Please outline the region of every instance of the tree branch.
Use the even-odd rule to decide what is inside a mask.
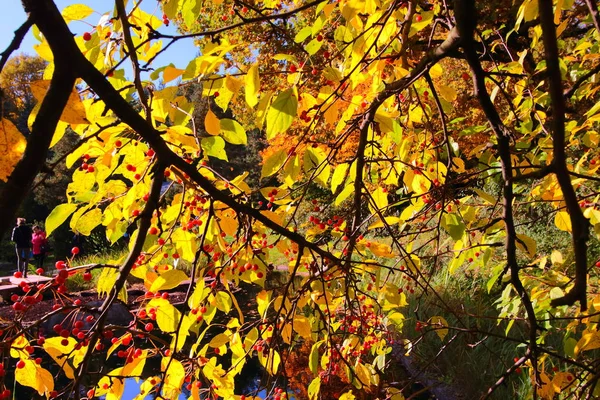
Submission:
[[[27,195],[35,179],[45,162],[50,144],[58,122],[63,111],[67,104],[70,95],[75,83],[76,78],[66,58],[58,50],[55,54],[55,68],[48,91],[43,100],[29,136],[27,145],[23,157],[18,163],[0,192],[0,239],[10,226],[15,218],[19,207]],[[23,37],[33,20],[42,29],[48,25],[48,19],[44,12],[45,7],[32,0],[24,0],[25,11],[29,13],[28,22],[18,29],[23,29]],[[60,46],[57,41],[48,39],[52,46]]]
[[[551,301],[551,306],[571,305],[579,300],[582,312],[587,309],[587,243],[589,231],[589,222],[584,216],[579,206],[576,194],[571,183],[569,171],[567,165],[567,158],[565,150],[565,99],[563,94],[556,30],[553,19],[553,2],[549,0],[539,0],[540,21],[542,28],[542,37],[544,45],[549,85],[549,92],[552,103],[553,129],[552,133],[554,158],[553,163],[553,169],[562,192],[567,210],[570,216],[572,229],[572,239],[575,256],[575,280],[573,288],[564,296]]]
[[[6,49],[0,55],[0,72],[2,71],[11,54],[20,47],[22,41],[29,30],[32,27],[33,23],[32,19],[29,17],[14,33],[14,38]]]

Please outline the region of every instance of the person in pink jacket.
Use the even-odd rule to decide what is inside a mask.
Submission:
[[[33,228],[33,232],[31,241],[34,258],[37,268],[43,268],[43,265],[46,251],[47,241],[45,232],[41,228],[40,226],[36,225]]]

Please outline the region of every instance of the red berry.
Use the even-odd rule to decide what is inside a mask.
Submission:
[[[84,41],[88,41],[91,40],[92,36],[90,32],[85,32],[83,35],[83,37]]]
[[[295,73],[297,70],[297,66],[293,64],[292,64],[289,69],[291,73]]]
[[[422,20],[422,16],[420,15],[416,15],[415,19],[417,23],[418,22],[421,22]]]
[[[23,275],[21,271],[17,271],[12,275],[16,278],[22,278]]]
[[[80,250],[79,247],[74,247],[71,249],[71,253],[74,255],[75,255],[79,254]]]
[[[313,68],[311,72],[312,75],[318,75],[319,73],[318,69],[317,68]]]
[[[147,323],[144,327],[145,331],[149,332],[153,330],[154,329],[154,325],[151,323]]]
[[[16,365],[17,368],[20,369],[21,369],[25,367],[25,361],[21,360],[19,360]]]
[[[93,173],[95,169],[93,165],[89,165],[87,169],[88,173]]]
[[[463,72],[461,76],[463,80],[467,81],[470,80],[470,75],[468,73],[464,72]]]
[[[155,227],[151,227],[149,230],[149,234],[152,235],[156,235],[158,233],[158,229]]]
[[[115,143],[115,146],[118,148],[122,146],[122,142],[119,140],[118,139]]]
[[[85,281],[91,281],[92,279],[92,274],[89,272],[85,272],[83,275],[84,282]]]
[[[42,275],[44,272],[43,268],[38,268],[37,270],[36,268],[36,272],[38,275]]]
[[[152,149],[150,149],[146,152],[146,156],[149,157],[153,157],[155,155],[155,151]]]
[[[248,8],[244,6],[241,11],[243,12],[241,13],[246,13],[248,12]]]
[[[215,98],[218,97],[219,97],[219,92],[217,91],[215,91],[213,95]]]
[[[221,18],[222,21],[226,21],[228,17],[226,16],[228,15],[223,15]]]
[[[65,262],[63,261],[57,261],[55,264],[55,268],[58,270],[64,269],[66,266]]]
[[[322,34],[318,34],[316,38],[319,42],[323,40],[323,36]]]

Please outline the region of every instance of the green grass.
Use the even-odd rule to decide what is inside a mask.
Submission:
[[[89,254],[82,257],[78,257],[71,261],[72,266],[95,264],[119,264],[118,261],[126,256],[128,252],[128,249],[114,250],[110,250],[110,249],[105,252],[96,254]],[[88,290],[96,288],[98,277],[101,272],[101,268],[96,268],[91,270],[92,276],[92,280],[86,282],[83,278],[83,271],[70,277],[69,278],[66,283],[67,289],[72,292],[75,291],[79,291]]]
[[[426,369],[427,373],[461,391],[464,398],[480,398],[513,363],[513,358],[525,352],[516,343],[476,332],[492,332],[502,335],[507,327],[505,322],[498,323],[494,295],[489,295],[485,289],[486,278],[482,276],[459,271],[450,277],[440,273],[434,276],[431,283],[438,296],[430,294],[423,296],[414,295],[409,297],[408,319],[401,334],[415,343],[411,354],[416,364]],[[515,393],[528,393],[530,384],[527,375],[512,374],[506,385],[499,387],[492,398],[504,399],[526,397],[515,397]],[[464,332],[451,329],[442,341],[436,331],[426,327],[420,331],[416,331],[416,320],[426,323],[432,316],[441,316],[447,321],[449,326],[468,331]],[[510,332],[510,336],[526,339],[527,326],[514,324]]]

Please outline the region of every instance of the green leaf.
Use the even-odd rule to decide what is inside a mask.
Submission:
[[[220,122],[220,129],[224,139],[229,143],[236,145],[247,145],[247,136],[246,132],[240,123],[234,120],[230,119],[222,119]]]
[[[176,269],[172,269],[162,273],[159,277],[155,279],[151,286],[150,291],[154,293],[160,291],[172,289],[178,286],[182,282],[188,278],[185,272]]]
[[[285,132],[291,125],[294,118],[297,114],[298,100],[293,87],[279,94],[272,104],[267,114],[267,126],[266,131],[267,139],[271,139],[281,133]]]
[[[324,342],[324,339],[313,344],[309,357],[309,368],[312,373],[316,375],[318,371],[319,357],[319,349],[320,345]]]
[[[312,30],[310,26],[307,26],[299,31],[296,35],[294,39],[295,42],[298,43],[302,42],[312,34]]]
[[[225,150],[225,141],[220,137],[207,137],[202,139],[201,144],[202,150],[208,155],[228,162],[227,156]]]
[[[62,204],[55,207],[46,219],[45,225],[47,236],[48,236],[59,226],[77,209],[77,204]]]
[[[305,49],[309,55],[312,55],[316,53],[321,47],[323,43],[323,41],[319,41],[316,39],[312,39],[305,47]]]

